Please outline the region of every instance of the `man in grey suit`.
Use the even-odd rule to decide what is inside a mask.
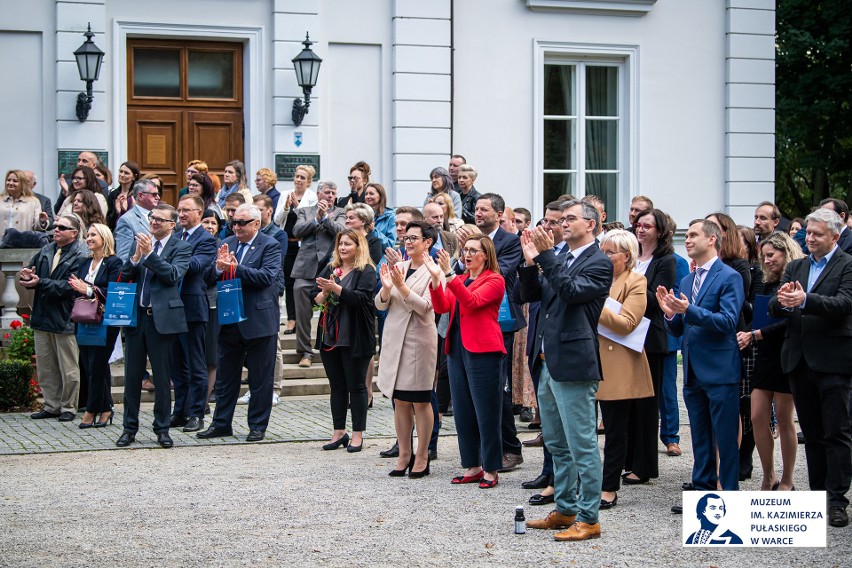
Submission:
[[[334,204],[338,189],[332,181],[319,181],[318,186],[318,202],[316,206],[297,208],[297,221],[293,229],[294,237],[302,239],[300,249],[293,266],[290,276],[295,280],[294,293],[296,312],[297,351],[301,356],[299,367],[310,367],[312,363],[313,349],[311,343],[310,330],[313,313],[310,291],[315,284],[316,276],[325,266],[329,260],[337,233],[345,229],[345,211]]]
[[[155,388],[154,422],[153,429],[161,446],[165,448],[173,447],[173,443],[168,433],[171,414],[171,392],[170,383],[173,347],[178,335],[188,331],[183,302],[180,295],[180,284],[188,269],[193,246],[171,234],[178,220],[177,211],[171,205],[159,204],[150,212],[150,230],[137,235],[131,255],[122,268],[120,276],[124,281],[137,281],[137,325],[126,330],[124,414],[123,433],[115,444],[122,448],[134,442],[139,425],[139,411],[142,381],[146,366],[146,358],[150,360]]]
[[[134,206],[126,213],[119,218],[114,234],[116,245],[116,255],[123,261],[127,261],[137,235],[149,232],[149,215],[159,202],[160,198],[159,190],[152,180],[141,180],[133,184]]]

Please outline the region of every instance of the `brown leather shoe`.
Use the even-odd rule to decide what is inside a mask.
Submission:
[[[682,451],[677,443],[670,443],[666,445],[666,451],[667,455],[672,456],[682,456]]]
[[[309,368],[312,366],[312,362],[311,358],[307,357],[303,357],[298,364],[299,367],[304,368]]]
[[[601,532],[600,523],[590,524],[579,522],[574,523],[565,530],[554,535],[554,539],[558,541],[575,541],[600,538]]]
[[[552,510],[545,519],[531,520],[526,523],[528,528],[552,530],[559,529],[564,529],[572,525],[575,521],[576,515],[565,515],[556,510]]]
[[[534,439],[528,440],[522,442],[523,446],[528,447],[540,447],[544,446],[542,434],[537,435]]]
[[[156,387],[155,386],[153,382],[147,379],[144,379],[141,384],[141,389],[150,392],[154,392]]]

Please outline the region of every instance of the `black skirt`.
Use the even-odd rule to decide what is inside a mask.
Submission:
[[[393,393],[393,399],[413,403],[427,403],[431,402],[432,390],[418,391],[399,390],[395,389]]]

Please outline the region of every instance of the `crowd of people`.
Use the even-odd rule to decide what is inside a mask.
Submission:
[[[678,351],[682,352],[683,394],[692,434],[693,472],[684,490],[734,490],[753,473],[753,450],[759,452],[762,491],[792,491],[797,442],[795,407],[804,440],[810,489],[828,492],[829,525],[845,527],[852,468],[850,413],[852,376],[852,240],[847,203],[826,199],[807,216],[786,225],[777,206],[765,201],[756,207],[753,227],[740,226],[720,211],[688,224],[684,259],[674,251],[675,222],[646,196],[633,197],[627,223],[607,222],[606,204],[598,195],[564,196],[546,205],[544,217],[536,223],[528,209],[507,207],[501,195],[476,191],[477,171],[459,154],[430,172],[431,184],[420,206],[390,206],[384,186],[371,180],[371,167],[363,161],[352,166],[345,195],[331,180],[314,181],[314,167],[297,166],[291,188],[279,193],[277,175],[266,167],[256,172],[254,196],[242,162],[228,162],[221,183],[202,160],[190,161],[176,208],[162,202],[162,181],[127,161],[120,165],[116,187],[94,153],[82,152],[69,184],[63,177],[56,205],[35,193],[32,172],[7,172],[0,223],[23,233],[53,231],[52,238],[20,273],[21,285],[34,291],[31,321],[45,406],[31,418],[73,421],[79,403],[85,409],[79,428],[101,428],[112,424],[109,359],[116,346],[125,346],[124,424],[117,446],[135,443],[142,388],[155,391],[153,430],[161,447],[173,446],[168,429],[180,427],[202,439],[231,436],[235,405],[248,404],[248,441],[261,441],[281,389],[280,302],[286,311],[283,334],[295,334],[299,367],[311,368],[318,353],[330,384],[331,436],[322,449],[361,452],[372,402],[373,373],[378,359],[378,388],[393,401],[397,442],[381,454],[397,460],[389,476],[419,478],[429,475],[442,419],[454,417],[462,472],[450,482],[491,489],[523,462],[523,446],[543,448],[542,473],[522,486],[540,491],[529,498],[532,505],[555,504],[555,510],[527,526],[555,530],[557,541],[600,537],[599,511],[617,506],[621,485],[643,484],[659,476],[659,443],[672,458],[681,457],[677,385]],[[101,344],[78,345],[72,313],[78,298],[105,300],[111,283],[135,283],[135,324],[125,328],[123,341],[110,325]],[[539,435],[521,445],[514,416],[520,412]],[[774,464],[774,437],[780,437],[782,470],[779,477]],[[248,394],[239,397],[243,368],[248,368]],[[226,291],[236,289],[242,300],[237,308]],[[210,424],[204,427],[211,400],[216,402]],[[319,314],[315,339],[311,331],[316,310]],[[604,435],[603,458],[596,440]]]

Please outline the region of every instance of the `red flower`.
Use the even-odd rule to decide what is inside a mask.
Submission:
[[[9,339],[10,336],[9,333],[5,333],[4,338],[5,339]]]
[[[25,337],[25,339],[23,339],[23,343],[26,344],[28,343],[28,341]]]
[[[15,321],[11,322],[10,326],[13,330],[17,330],[18,329],[23,325],[21,321],[17,320],[13,320]]]
[[[30,319],[30,315],[28,314],[22,314],[22,316],[21,317],[26,320]]]
[[[342,269],[338,267],[334,270],[334,274],[337,278],[341,278],[343,274],[343,273]]]

